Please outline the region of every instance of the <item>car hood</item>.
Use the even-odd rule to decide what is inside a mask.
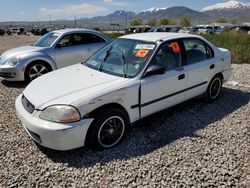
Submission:
[[[115,76],[100,72],[93,69],[89,68],[84,65],[80,64],[75,65],[71,66],[54,71],[32,81],[25,89],[23,93],[26,98],[34,105],[37,110],[42,110],[48,106],[59,104],[64,104],[69,105],[81,99],[102,95],[105,90],[110,90],[110,88],[128,81],[128,79]]]
[[[13,57],[19,56],[26,53],[37,51],[40,51],[45,48],[44,47],[30,46],[24,46],[22,47],[14,48],[5,52],[1,55],[0,64],[4,64],[7,60]]]

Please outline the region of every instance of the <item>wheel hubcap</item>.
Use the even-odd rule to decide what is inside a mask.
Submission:
[[[43,65],[39,64],[35,65],[30,68],[29,75],[30,80],[34,80],[34,79],[43,75],[49,72],[47,68]]]
[[[216,98],[220,92],[221,88],[221,80],[218,78],[217,78],[214,80],[213,81],[210,88],[210,94],[211,98]]]
[[[113,116],[104,121],[104,122],[101,126],[98,133],[98,141],[100,144],[102,146],[106,148],[111,147],[117,144],[121,139],[124,133],[125,128],[125,124],[123,119],[121,117],[117,116]]]

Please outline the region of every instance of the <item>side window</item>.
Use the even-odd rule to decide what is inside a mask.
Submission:
[[[94,43],[99,43],[104,42],[106,41],[102,38],[96,35],[92,34],[90,34],[92,39],[91,38],[93,44]]]
[[[181,53],[181,49],[179,43],[180,42],[174,41],[170,42],[169,42],[162,45],[158,51],[156,55],[153,59],[151,63],[152,64],[156,64],[163,65],[166,69],[167,71],[181,66],[182,63],[181,62],[182,58]]]
[[[85,44],[84,36],[81,34],[73,34],[72,37],[72,45],[81,45]]]
[[[70,46],[71,45],[71,41],[70,38],[71,40],[71,35],[65,35],[65,37],[64,35],[60,41],[59,41],[58,45],[63,46],[63,47]]]
[[[186,53],[187,61],[188,66],[190,64],[191,64],[206,60],[213,57],[213,52],[211,48],[204,42],[202,40],[196,39],[187,39],[183,40],[183,41]]]
[[[80,45],[89,44],[96,43],[105,42],[105,40],[96,35],[88,33],[80,33],[78,34],[74,34],[72,38],[73,45]]]

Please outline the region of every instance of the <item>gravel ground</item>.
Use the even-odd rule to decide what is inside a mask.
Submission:
[[[245,187],[249,186],[249,172],[250,140],[249,136],[250,120],[250,65],[234,65],[234,71],[231,81],[225,84],[220,98],[212,104],[206,104],[201,99],[196,99],[159,113],[135,125],[122,143],[113,149],[102,151],[94,151],[87,148],[82,148],[64,152],[55,151],[38,147],[27,135],[15,113],[14,103],[15,99],[22,91],[25,86],[25,83],[12,83],[0,80],[0,182],[0,187]]]
[[[40,38],[40,36],[27,36],[23,35],[17,36],[19,35],[13,35],[9,36],[7,35],[3,35],[5,36],[0,36],[0,54],[7,50],[11,49],[12,48],[21,46],[26,45],[30,45],[34,43],[34,41]]]

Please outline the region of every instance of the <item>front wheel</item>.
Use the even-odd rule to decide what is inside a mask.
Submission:
[[[126,132],[128,121],[128,119],[124,112],[118,109],[111,109],[107,110],[103,111],[105,112],[100,112],[96,115],[94,120],[88,132],[88,145],[91,147],[99,149],[108,149],[113,147],[119,143],[122,139],[124,136]]]
[[[50,68],[48,66],[41,63],[36,63],[29,65],[26,70],[25,73],[25,77],[26,81],[31,81],[49,72],[50,72]]]
[[[212,102],[216,100],[219,96],[222,88],[222,80],[221,76],[217,75],[216,76],[212,78],[211,82],[210,82],[206,92],[205,94],[205,98],[207,102]]]

